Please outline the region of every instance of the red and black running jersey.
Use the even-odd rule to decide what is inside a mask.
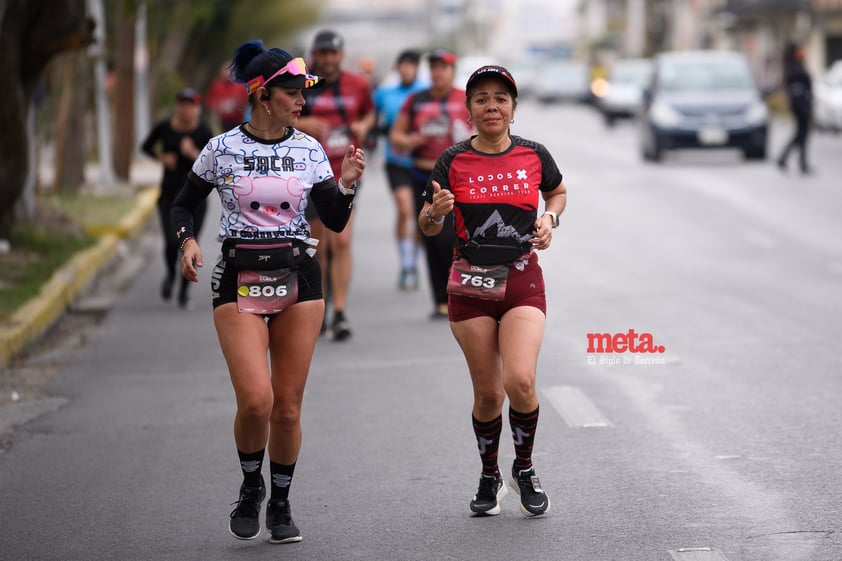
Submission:
[[[549,192],[558,187],[562,180],[562,175],[550,153],[542,144],[512,135],[512,145],[507,151],[497,154],[489,154],[476,151],[471,145],[469,140],[461,142],[447,149],[438,160],[424,192],[425,201],[432,202],[432,180],[437,181],[443,189],[451,189],[455,198],[454,216],[457,237],[465,241],[474,237],[497,238],[514,238],[520,242],[527,242],[533,235],[539,202],[539,191]]]
[[[400,111],[408,116],[409,122],[409,132],[419,132],[425,141],[412,153],[413,157],[436,160],[444,150],[458,142],[465,140],[470,134],[469,116],[465,102],[465,94],[464,90],[452,88],[447,96],[438,98],[432,96],[429,89],[420,91],[409,96],[404,103]]]
[[[335,177],[341,177],[341,164],[349,145],[353,144],[357,147],[362,147],[364,139],[352,137],[350,125],[373,111],[374,107],[368,82],[362,75],[342,70],[337,80],[320,89],[303,90],[306,102],[301,114],[305,116],[310,115],[326,119],[330,125],[330,132],[326,138],[316,138],[322,145],[330,160]]]

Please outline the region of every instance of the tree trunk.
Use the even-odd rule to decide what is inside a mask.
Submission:
[[[89,102],[90,68],[87,55],[82,52],[65,56],[66,61],[62,68],[61,89],[55,141],[55,174],[54,191],[79,191],[85,182],[84,170],[86,157],[85,119]]]
[[[134,121],[134,73],[135,21],[131,0],[118,0],[115,18],[115,62],[116,84],[114,93],[115,97],[114,133],[114,170],[118,179],[125,181],[129,180],[132,157],[135,148],[133,131]]]
[[[0,237],[7,236],[15,217],[14,210],[27,184],[34,185],[35,169],[30,153],[31,140],[27,133],[27,124],[33,93],[46,65],[53,56],[62,51],[84,47],[92,41],[93,22],[88,18],[84,0],[47,0],[36,2],[29,0],[6,0],[0,6],[0,65],[6,79],[4,87],[0,88],[0,120],[4,128],[0,141]]]

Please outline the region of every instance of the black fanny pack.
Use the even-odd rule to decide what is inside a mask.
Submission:
[[[223,260],[238,270],[269,271],[283,269],[295,269],[303,260],[311,258],[305,251],[310,247],[301,240],[285,238],[261,240],[247,240],[235,238],[228,238],[223,241],[222,248]]]
[[[457,249],[472,265],[485,266],[491,265],[510,264],[517,260],[532,249],[530,242],[520,242],[512,238],[474,238],[465,242],[457,240]]]

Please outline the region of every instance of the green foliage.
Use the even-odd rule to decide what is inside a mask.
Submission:
[[[203,91],[217,74],[220,67],[229,62],[236,47],[243,42],[260,38],[267,47],[279,47],[294,51],[297,45],[290,44],[295,33],[315,22],[319,14],[320,2],[304,2],[292,0],[187,0],[176,2],[168,0],[147,0],[148,40],[151,65],[165,67],[158,77],[157,90],[153,95],[158,107],[168,108],[176,91],[188,84]],[[179,53],[172,52],[179,39],[185,42]],[[175,61],[171,60],[172,55],[179,58]]]
[[[40,225],[18,223],[13,226],[9,239],[12,249],[10,253],[0,254],[0,320],[5,319],[28,300],[36,296],[45,282],[50,278],[52,274],[77,252],[92,245],[94,240],[84,235],[69,235],[65,233],[57,234]]]

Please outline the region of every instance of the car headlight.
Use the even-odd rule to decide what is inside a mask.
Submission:
[[[767,122],[769,115],[768,109],[765,103],[759,100],[748,107],[744,114],[744,118],[747,124],[754,125],[759,125]]]
[[[655,125],[663,127],[677,127],[681,122],[681,115],[669,105],[663,102],[655,101],[650,108],[650,118]]]

